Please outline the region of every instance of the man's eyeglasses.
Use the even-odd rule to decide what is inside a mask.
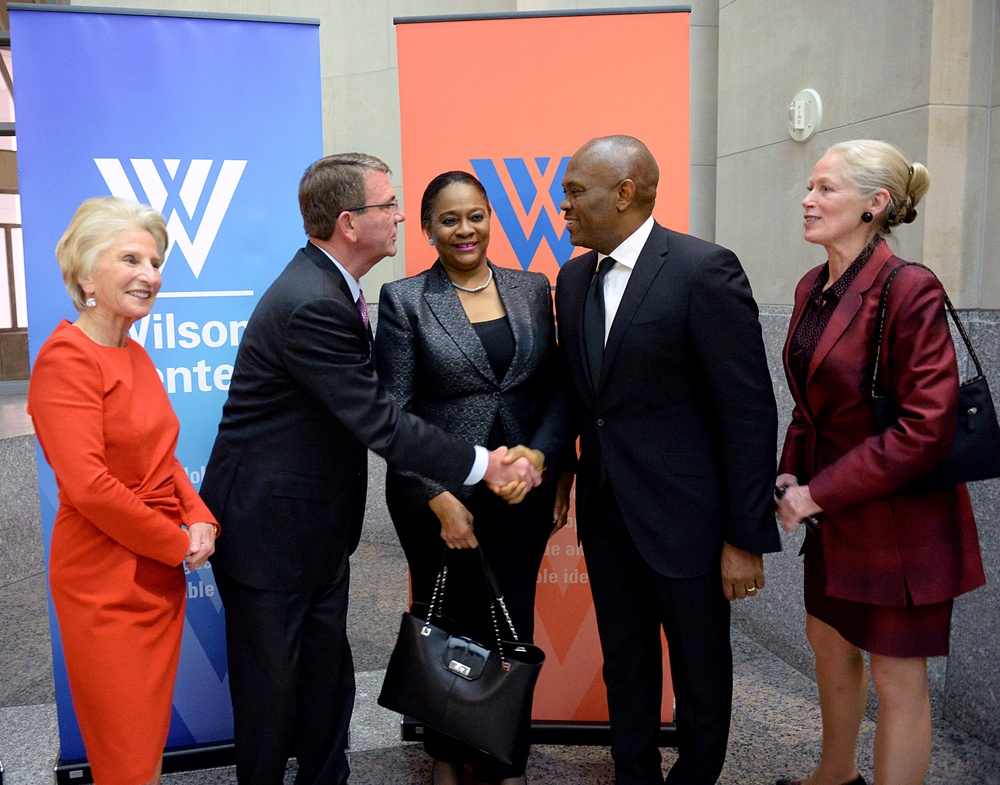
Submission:
[[[398,199],[386,203],[365,205],[349,208],[345,208],[345,211],[349,212],[353,212],[365,210],[373,208],[392,208],[392,212],[394,213],[399,211],[399,203]]]

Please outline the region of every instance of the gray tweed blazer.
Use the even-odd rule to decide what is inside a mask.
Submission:
[[[514,358],[503,380],[495,378],[486,353],[441,263],[437,260],[431,268],[412,277],[385,284],[381,289],[375,353],[379,377],[384,387],[403,408],[461,438],[484,445],[498,412],[510,445],[524,444],[544,451],[548,470],[554,473],[574,459],[567,397],[557,391],[556,379],[559,374],[550,282],[543,274],[490,265],[513,332],[516,347]],[[445,490],[445,486],[412,474],[399,472],[411,503],[422,504]],[[466,485],[457,494],[466,499],[473,490]]]

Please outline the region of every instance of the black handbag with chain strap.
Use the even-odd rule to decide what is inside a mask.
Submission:
[[[474,747],[507,764],[525,756],[530,742],[529,737],[533,692],[545,655],[541,648],[519,641],[495,578],[480,549],[480,556],[492,599],[482,612],[491,614],[495,638],[488,646],[448,630],[442,611],[447,575],[447,549],[444,555],[429,607],[416,604],[403,615],[398,638],[389,662],[378,702],[381,706],[413,718],[427,726]],[[498,608],[514,640],[504,640],[499,631]]]

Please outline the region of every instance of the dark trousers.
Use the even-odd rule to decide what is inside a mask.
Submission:
[[[217,583],[225,608],[230,687],[233,704],[237,779],[240,785],[282,785],[288,758],[295,755],[299,764],[295,785],[344,785],[349,775],[346,749],[355,693],[353,662],[346,630],[349,577],[349,565],[346,555],[335,580],[309,592],[287,593],[260,590],[237,583],[216,572]]]
[[[633,543],[609,482],[592,491],[586,517],[579,525],[590,578],[604,660],[603,673],[608,695],[612,746],[617,785],[662,785],[661,760],[657,742],[662,694],[662,670],[661,625],[667,639],[676,710],[678,759],[666,778],[667,785],[714,785],[722,769],[728,743],[732,698],[732,657],[729,633],[730,607],[722,592],[720,566],[702,576],[681,578],[666,577],[651,569]]]

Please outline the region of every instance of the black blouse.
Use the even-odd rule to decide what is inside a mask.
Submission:
[[[820,340],[837,306],[855,278],[871,257],[878,243],[872,243],[865,247],[844,273],[824,291],[824,287],[829,279],[829,262],[820,270],[809,293],[803,314],[789,345],[789,367],[800,389],[804,389],[810,363]]]
[[[507,317],[503,316],[497,319],[481,322],[474,322],[472,325],[483,346],[497,382],[501,384],[513,360],[516,347],[512,330]],[[508,444],[501,419],[498,412],[494,420],[486,447],[491,450]]]

